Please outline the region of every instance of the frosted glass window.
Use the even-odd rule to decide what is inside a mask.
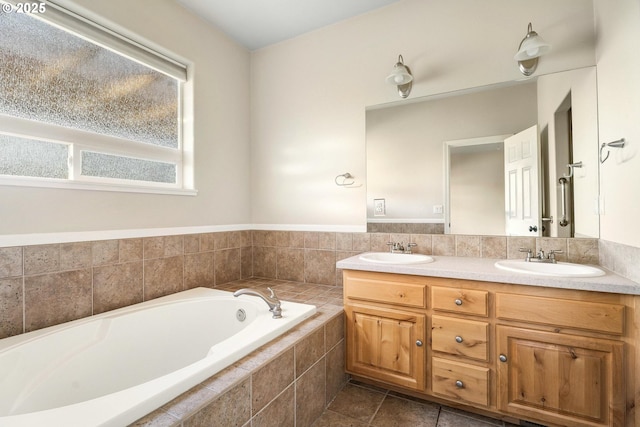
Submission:
[[[92,152],[82,151],[82,175],[97,177],[163,183],[176,183],[176,165],[174,164],[152,161]]]
[[[179,148],[179,114],[180,84],[178,80],[26,14],[12,13],[0,13],[0,110],[0,114],[52,124],[164,147]]]
[[[51,143],[9,136],[0,134],[0,175],[47,178],[67,179],[69,174],[68,163],[68,146],[64,144]]]

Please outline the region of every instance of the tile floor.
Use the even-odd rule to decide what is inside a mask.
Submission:
[[[351,381],[339,392],[337,396],[312,427],[463,427],[516,427],[512,424],[421,400],[357,382]]]

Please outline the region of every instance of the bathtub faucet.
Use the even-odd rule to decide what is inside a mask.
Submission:
[[[274,291],[270,288],[266,288],[270,291],[270,296],[267,296],[260,292],[259,291],[247,288],[243,288],[233,293],[234,297],[237,297],[244,294],[249,295],[257,296],[264,300],[268,305],[270,310],[273,314],[273,318],[281,318],[282,314],[281,303]]]

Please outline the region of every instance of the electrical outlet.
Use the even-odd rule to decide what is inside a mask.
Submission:
[[[433,213],[436,214],[442,214],[443,212],[443,205],[434,205],[433,208]]]

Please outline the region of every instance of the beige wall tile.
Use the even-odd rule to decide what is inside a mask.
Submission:
[[[295,423],[295,386],[292,384],[266,407],[253,418],[251,423],[251,427],[294,427]]]
[[[325,336],[326,347],[327,351],[337,344],[339,342],[344,339],[345,321],[344,314],[341,313],[340,315],[336,316],[328,322],[325,327],[325,331],[326,337]]]
[[[0,278],[19,276],[23,274],[23,247],[8,247],[6,248],[0,248]]]
[[[228,248],[245,248],[251,246],[251,235],[250,231],[246,230],[240,231],[232,231],[227,233],[228,237]]]
[[[184,237],[181,235],[176,235],[174,236],[168,236],[164,237],[164,246],[163,257],[179,256],[184,254]]]
[[[83,269],[86,268],[91,268],[92,264],[92,246],[91,242],[78,242],[76,243],[65,243],[60,245],[60,271]]]
[[[92,257],[94,266],[111,264],[115,264],[119,262],[119,240],[106,240],[104,241],[98,241],[92,242]]]
[[[253,274],[257,277],[272,278],[276,278],[277,254],[276,248],[270,247],[253,247]]]
[[[486,258],[507,259],[507,238],[498,236],[481,236],[481,257]]]
[[[325,380],[326,376],[325,361],[323,358],[302,375],[296,382],[296,427],[309,427],[323,412],[326,402]]]
[[[456,252],[455,235],[432,235],[432,247],[433,255],[448,256],[455,256]]]
[[[214,233],[214,249],[217,250],[227,249],[231,247],[232,247],[229,242],[229,234],[226,232],[216,232],[218,233]]]
[[[319,237],[320,233],[316,232],[305,232],[304,235],[304,248],[313,249],[318,249],[319,247]]]
[[[288,248],[277,248],[277,279],[297,281],[301,282],[304,281],[304,256],[305,252],[304,249]]]
[[[200,252],[200,234],[195,234],[191,235],[184,235],[184,253],[187,254]]]
[[[507,259],[523,259],[526,257],[526,253],[520,252],[520,248],[531,249],[532,253],[536,252],[536,237],[507,237]]]
[[[247,379],[236,386],[216,400],[183,422],[183,427],[225,426],[242,426],[250,420],[251,416],[250,380]]]
[[[93,313],[97,314],[138,303],[143,301],[143,261],[136,261],[134,262],[93,268]]]
[[[29,275],[54,272],[59,271],[60,267],[60,245],[56,244],[44,245],[28,246],[24,247],[24,274]]]
[[[242,247],[241,250],[241,279],[247,279],[253,276],[253,249],[250,247]]]
[[[305,282],[318,284],[335,285],[336,265],[336,256],[334,251],[314,250],[307,249],[305,252]]]
[[[25,277],[24,287],[25,297],[25,331],[30,331],[89,316],[92,312],[92,280],[91,269],[79,270]]]
[[[23,278],[16,278],[0,279],[0,339],[23,333]]]
[[[277,231],[275,232],[276,238],[276,246],[279,247],[289,247],[290,243],[290,232],[288,231]]]
[[[420,254],[431,255],[432,253],[432,235],[414,234],[411,237],[411,242],[416,244],[417,246],[411,248],[412,252]]]
[[[336,233],[330,232],[322,232],[318,234],[318,248],[325,250],[336,250]]]
[[[198,253],[188,254],[184,256],[185,269],[184,273],[185,289],[191,289],[197,287],[207,287],[211,288],[215,286],[214,263],[214,252],[204,252],[202,253]]]
[[[123,263],[143,260],[144,252],[143,239],[139,238],[133,238],[131,239],[121,239],[119,242],[119,262]]]
[[[254,415],[263,408],[274,398],[289,386],[294,380],[294,350],[290,349],[268,363],[252,374],[252,411]]]
[[[297,378],[301,375],[315,363],[325,354],[324,327],[320,327],[315,331],[306,337],[295,345],[295,372]]]
[[[384,252],[389,251],[389,246],[387,245],[391,240],[390,234],[384,233],[374,233],[370,235],[370,250],[374,252]]]
[[[200,251],[204,252],[209,251],[213,251],[215,248],[215,234],[213,233],[205,233],[200,235]]]
[[[344,386],[348,380],[348,376],[345,371],[345,352],[344,339],[328,351],[325,358],[326,360],[326,404],[330,403]]]
[[[480,257],[480,236],[457,235],[455,236],[456,242],[456,256],[463,257]]]
[[[235,248],[233,249],[219,250],[215,252],[214,260],[215,270],[215,284],[218,285],[241,279],[241,248]]]
[[[568,250],[567,245],[567,238],[536,238],[536,252],[542,250],[545,252],[545,256],[548,255],[550,250],[559,250],[563,252],[555,256],[558,261],[567,261],[567,254]]]
[[[353,233],[336,233],[336,250],[341,251],[353,251]]]
[[[305,233],[300,231],[293,231],[291,232],[290,233],[290,239],[289,246],[293,248],[304,248],[304,239]]]
[[[353,250],[360,252],[367,252],[371,250],[371,235],[368,233],[352,233],[353,245]]]
[[[598,264],[599,260],[599,256],[598,239],[567,239],[567,258],[569,262],[584,264]]]
[[[184,290],[183,281],[183,256],[148,260],[144,260],[144,301],[177,292]]]

